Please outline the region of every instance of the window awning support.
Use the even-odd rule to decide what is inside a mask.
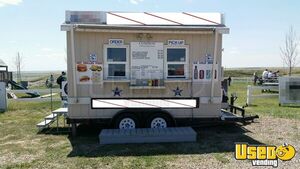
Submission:
[[[210,102],[213,102],[214,95],[215,79],[215,68],[217,61],[217,53],[218,37],[218,29],[215,29],[214,32],[214,38],[215,36],[214,43],[213,59],[212,71],[211,69],[212,73],[211,82],[211,91]]]
[[[75,50],[75,42],[74,33],[76,26],[77,25],[72,25],[70,32],[71,44],[71,56],[72,62],[71,60],[72,66],[72,68],[73,78],[76,78],[76,65]],[[73,79],[73,87],[74,93],[74,97],[76,101],[76,103],[78,103],[77,90],[77,88],[76,79]]]

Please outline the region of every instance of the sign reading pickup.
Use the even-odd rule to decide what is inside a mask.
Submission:
[[[168,45],[175,46],[180,46],[185,45],[185,40],[168,40]]]
[[[194,108],[198,107],[199,103],[199,99],[184,99],[180,98],[176,99],[172,99],[92,99],[92,109],[111,108],[115,109],[118,108]]]

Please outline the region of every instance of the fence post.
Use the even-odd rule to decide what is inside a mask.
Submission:
[[[251,99],[252,93],[252,87],[253,86],[249,85],[247,87],[247,105],[251,105],[252,103],[252,97]]]

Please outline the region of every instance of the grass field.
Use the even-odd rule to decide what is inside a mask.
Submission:
[[[28,81],[33,82],[46,79],[47,78],[52,74],[55,75],[59,75],[60,73],[60,71],[23,71],[25,72],[21,72],[21,77],[22,81]],[[17,76],[16,72],[13,72],[13,79],[17,80]]]
[[[279,74],[281,76],[287,75],[288,73],[287,68],[279,67],[271,67],[263,68],[257,67],[259,68],[254,67],[250,68],[225,68],[224,71],[224,77],[230,77],[228,76],[235,77],[248,77],[252,78],[254,71],[259,76],[261,76],[263,71],[266,69],[267,69],[274,72],[275,71],[280,71]],[[296,67],[292,70],[292,74],[295,75],[299,75],[300,73],[300,68],[298,67]]]
[[[21,80],[24,81],[28,81],[28,88],[31,89],[45,89],[47,88],[45,84],[46,80],[49,79],[51,74],[54,76],[55,82],[53,87],[56,88],[60,87],[56,84],[56,79],[57,79],[61,72],[59,71],[51,71],[53,72],[47,71],[29,71],[25,71],[23,72],[22,73]],[[17,81],[17,77],[16,72],[13,72],[13,80],[16,81]]]
[[[256,114],[270,116],[275,117],[279,117],[292,119],[296,119],[300,120],[300,106],[289,106],[291,107],[283,106],[279,106],[279,102],[278,97],[274,96],[273,98],[255,98],[255,99],[252,106],[246,108],[247,113]],[[229,94],[229,95],[232,93],[236,93],[238,97],[236,104],[240,106],[245,106],[246,104],[246,99],[247,85],[252,85],[250,82],[249,84],[243,83],[235,83],[234,85],[230,87]],[[259,94],[260,91],[255,91],[257,92],[253,94]]]
[[[234,142],[247,142],[251,144],[266,144],[279,145],[285,142],[294,145],[299,152],[300,144],[300,108],[294,107],[278,107],[278,99],[274,98],[267,99],[258,99],[254,101],[255,106],[245,108],[247,113],[258,114],[260,117],[257,122],[247,126],[233,125],[227,125],[195,128],[198,134],[197,143],[148,144],[126,145],[110,145],[100,146],[98,143],[98,136],[100,128],[88,126],[79,126],[78,137],[74,138],[70,137],[67,133],[61,133],[57,134],[54,129],[46,133],[39,134],[35,124],[39,122],[48,114],[50,114],[50,104],[47,102],[41,103],[19,102],[9,101],[9,111],[0,114],[0,168],[111,168],[231,168],[251,168],[251,161],[236,161],[234,158]],[[246,83],[234,83],[230,88],[230,92],[236,92],[238,96],[237,105],[245,105],[246,101]],[[299,153],[292,161],[279,163],[279,168],[300,168]],[[54,102],[55,109],[60,106],[60,102]]]

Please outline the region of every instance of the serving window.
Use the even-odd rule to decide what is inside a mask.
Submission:
[[[188,78],[188,46],[184,45],[186,46],[165,46],[165,76],[168,78]]]
[[[129,53],[128,49],[128,45],[120,45],[116,46],[110,45],[104,45],[104,70],[104,78],[107,79],[128,79],[129,77],[129,59],[128,57]]]

